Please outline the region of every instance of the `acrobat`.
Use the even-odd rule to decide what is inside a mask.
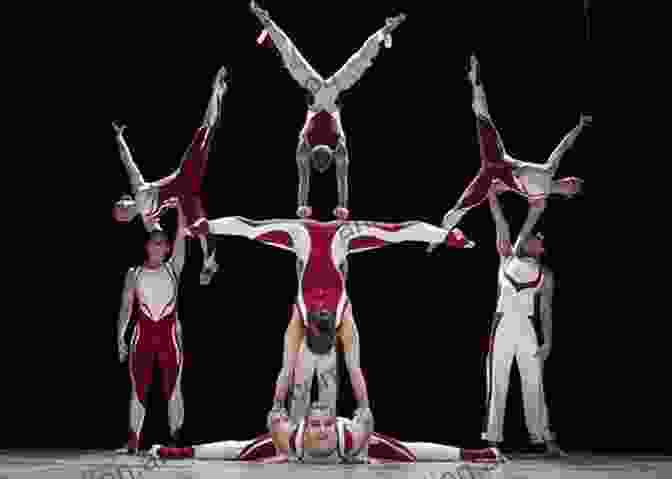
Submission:
[[[270,17],[269,13],[252,1],[250,5],[252,11],[258,18],[264,28],[259,38],[260,44],[269,37],[282,56],[284,64],[294,79],[312,95],[312,103],[308,108],[305,124],[300,134],[296,155],[299,179],[297,216],[307,218],[313,214],[309,202],[309,191],[311,167],[322,174],[335,162],[338,192],[338,205],[333,214],[340,219],[349,218],[348,201],[348,170],[349,158],[345,133],[342,125],[340,108],[337,102],[340,93],[351,88],[371,65],[379,51],[381,42],[385,42],[386,47],[391,47],[391,33],[406,19],[406,15],[402,14],[386,20],[386,25],[369,37],[359,51],[352,55],[345,65],[327,80],[323,79],[304,58],[287,35]]]
[[[583,180],[575,177],[569,177],[555,180],[554,177],[560,165],[560,161],[566,152],[572,147],[583,128],[591,123],[593,117],[581,115],[579,124],[568,133],[554,150],[545,163],[532,163],[516,160],[505,150],[504,145],[491,117],[488,108],[478,60],[472,54],[468,78],[472,86],[473,96],[472,107],[476,117],[480,148],[481,168],[453,208],[445,214],[442,223],[443,228],[449,229],[457,225],[466,212],[484,202],[493,184],[500,190],[512,191],[528,199],[530,207],[528,215],[520,233],[521,237],[527,237],[534,228],[546,206],[546,200],[552,193],[571,198],[582,191]]]
[[[133,196],[124,195],[113,207],[113,216],[119,222],[129,223],[139,214],[147,231],[161,230],[159,219],[168,208],[167,203],[171,198],[179,197],[189,224],[206,217],[202,202],[202,183],[206,170],[210,146],[214,135],[214,131],[221,116],[221,107],[222,99],[228,88],[226,83],[227,71],[223,66],[218,72],[213,83],[211,97],[201,126],[197,129],[192,141],[185,153],[177,170],[170,175],[155,182],[147,182],[143,177],[131,154],[123,135],[125,127],[113,123],[120,150],[120,156],[128,175]],[[209,248],[206,237],[199,237],[204,257],[200,280],[203,285],[209,284],[218,267],[215,258],[214,248]]]

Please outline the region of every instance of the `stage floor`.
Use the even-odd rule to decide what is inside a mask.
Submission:
[[[218,478],[233,478],[268,479],[290,478],[294,479],[315,478],[319,473],[319,479],[345,478],[478,479],[483,478],[512,479],[580,479],[631,479],[672,478],[672,457],[658,456],[593,455],[575,452],[565,459],[546,459],[538,456],[520,455],[510,455],[511,462],[498,466],[473,465],[460,463],[389,464],[381,465],[351,465],[347,466],[294,464],[264,465],[212,460],[172,460],[164,463],[160,461],[155,468],[149,469],[144,458],[138,457],[120,456],[108,451],[25,451],[5,450],[0,452],[0,479],[22,478],[85,479]]]

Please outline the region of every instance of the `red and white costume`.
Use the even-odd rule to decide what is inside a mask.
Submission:
[[[331,438],[332,446],[331,450],[321,450],[319,456],[304,448],[303,440],[306,420],[295,426],[291,435],[289,457],[291,462],[320,463],[334,464],[343,463],[409,463],[427,461],[443,462],[468,461],[498,462],[502,457],[492,449],[470,451],[455,447],[432,443],[412,442],[402,442],[382,434],[374,432],[370,435],[367,445],[358,451],[353,451],[353,428],[358,427],[352,420],[340,417],[336,421],[336,433]],[[225,441],[183,448],[156,447],[156,453],[159,457],[168,458],[220,459],[238,461],[260,461],[274,457],[276,450],[270,434],[265,434],[252,440],[242,441]]]
[[[522,384],[522,395],[526,424],[533,443],[539,443],[554,439],[549,427],[548,410],[545,399],[542,374],[543,364],[535,354],[544,341],[542,337],[540,320],[540,303],[545,274],[543,267],[534,259],[511,256],[503,259],[498,275],[499,293],[496,313],[491,327],[490,346],[486,361],[487,396],[485,424],[482,439],[498,443],[503,440],[503,434],[506,400],[510,378],[510,370],[514,357],[517,362]]]
[[[311,220],[283,220],[255,221],[239,217],[229,217],[200,223],[191,227],[195,234],[232,235],[247,237],[294,253],[297,257],[298,289],[295,307],[305,327],[306,335],[310,335],[314,324],[307,319],[324,312],[335,315],[335,329],[340,326],[345,312],[351,308],[346,289],[346,272],[348,255],[407,241],[425,242],[435,244],[443,242],[450,246],[462,248],[470,247],[474,244],[466,239],[459,229],[448,231],[423,222],[415,221],[398,224],[360,221],[344,221],[322,222]],[[311,386],[313,373],[326,380],[320,382],[320,398],[330,403],[332,411],[336,410],[336,383],[334,379],[336,363],[335,351],[322,355],[309,354],[305,339],[296,370],[280,376],[277,390],[286,390],[291,379],[295,390],[305,384]],[[296,418],[302,416],[308,406],[310,392],[307,388],[294,396],[294,400],[302,405],[292,404],[292,417]],[[356,400],[366,400],[366,383],[358,373],[352,382]]]
[[[129,449],[137,449],[145,415],[145,401],[148,388],[152,381],[155,362],[160,369],[162,382],[161,387],[164,399],[168,402],[169,425],[172,434],[182,427],[184,416],[184,410],[181,386],[182,365],[181,330],[177,309],[177,302],[179,275],[171,259],[155,270],[140,266],[133,269],[134,277],[134,300],[131,318],[135,323],[129,354],[129,372],[132,386],[130,406],[130,426]]]

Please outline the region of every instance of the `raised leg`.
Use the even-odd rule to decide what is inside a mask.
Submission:
[[[347,219],[348,215],[349,184],[348,183],[349,178],[348,171],[349,161],[347,147],[344,139],[341,139],[334,153],[337,180],[338,196],[337,216],[343,219]]]
[[[297,215],[301,217],[309,217],[311,212],[308,203],[309,199],[310,181],[311,168],[310,163],[310,147],[303,137],[301,137],[296,152],[296,158],[299,178],[298,193],[298,206]]]

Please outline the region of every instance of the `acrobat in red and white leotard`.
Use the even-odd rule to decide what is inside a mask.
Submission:
[[[152,382],[155,361],[161,372],[163,397],[168,402],[169,424],[172,434],[181,428],[184,416],[182,394],[180,385],[182,369],[181,351],[178,340],[179,323],[177,313],[178,277],[170,260],[155,270],[140,266],[134,269],[135,277],[135,296],[131,319],[135,321],[129,356],[129,370],[132,388],[130,408],[130,430],[129,447],[137,449],[145,415],[145,395]]]
[[[194,226],[195,234],[202,233],[202,228],[207,227],[210,234],[244,236],[294,253],[297,257],[299,286],[296,303],[305,325],[309,312],[325,312],[336,313],[336,327],[341,323],[343,313],[349,301],[346,290],[344,269],[348,255],[406,241],[437,243],[446,242],[447,245],[460,248],[470,247],[474,244],[466,239],[459,229],[448,231],[423,222],[415,221],[397,224],[361,221],[344,221],[322,222],[311,220],[281,220],[255,221],[240,217],[227,217]]]

